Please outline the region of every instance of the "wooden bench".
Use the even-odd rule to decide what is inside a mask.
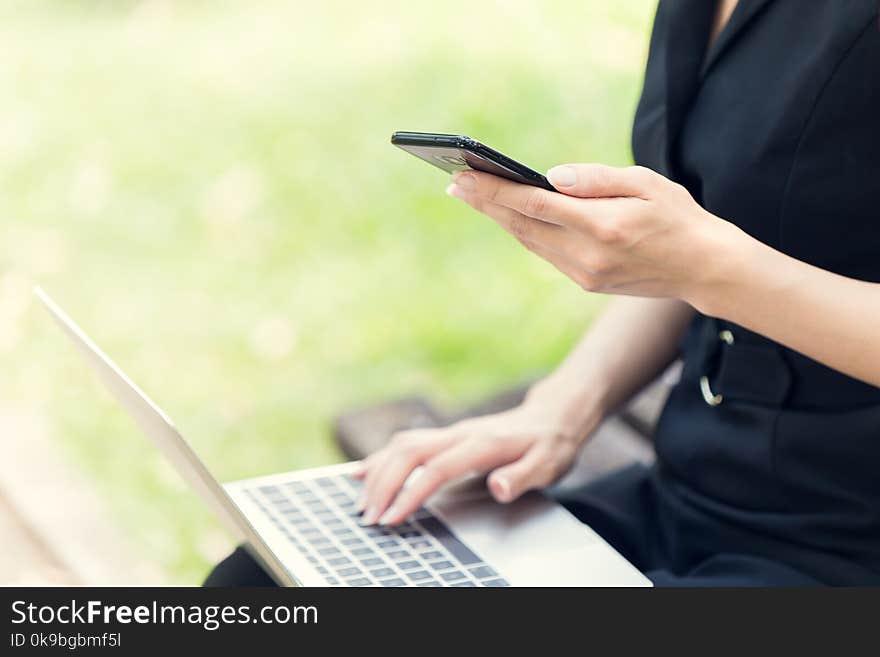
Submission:
[[[360,459],[384,446],[395,432],[412,428],[445,426],[461,419],[499,412],[513,407],[521,402],[528,388],[527,384],[508,389],[490,398],[458,410],[444,411],[424,397],[414,396],[345,412],[336,418],[333,425],[335,440],[349,459]],[[606,420],[583,450],[570,472],[554,486],[561,489],[578,487],[600,475],[633,462],[649,463],[653,461],[654,453],[651,437],[661,410],[677,372],[677,364],[637,396],[618,413]]]

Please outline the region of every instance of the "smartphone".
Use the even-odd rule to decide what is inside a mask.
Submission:
[[[556,191],[545,176],[471,138],[461,135],[434,133],[404,132],[400,131],[392,134],[391,143],[449,173],[454,173],[465,170],[476,170],[499,176],[515,182],[543,188],[552,191]]]

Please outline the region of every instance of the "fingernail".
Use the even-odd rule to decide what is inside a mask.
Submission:
[[[458,173],[454,178],[454,183],[460,187],[465,190],[473,190],[476,186],[476,178],[472,175],[464,173]]]
[[[363,515],[362,522],[366,525],[371,525],[375,523],[378,515],[374,507],[370,507]]]
[[[356,501],[355,508],[357,512],[363,512],[366,506],[366,501],[364,496],[363,495]]]
[[[392,506],[378,519],[378,524],[382,525],[386,525],[391,524],[391,520],[396,517],[398,512],[396,507]]]
[[[557,187],[570,187],[575,185],[577,181],[577,173],[573,166],[562,165],[551,168],[547,173],[547,177],[552,184]]]
[[[510,497],[510,485],[507,479],[501,476],[492,477],[493,486],[495,490],[496,498],[502,501],[507,501]]]
[[[457,184],[454,183],[449,185],[446,189],[446,194],[453,197],[458,198],[462,198],[464,194],[463,191]]]

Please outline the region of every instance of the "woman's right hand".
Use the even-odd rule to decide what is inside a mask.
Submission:
[[[517,407],[500,413],[464,420],[444,428],[411,430],[395,434],[387,446],[365,459],[354,476],[364,479],[364,488],[359,504],[365,524],[398,524],[415,511],[441,486],[466,475],[489,473],[487,484],[492,496],[499,502],[510,502],[529,490],[544,487],[552,483],[569,469],[580,447],[596,424],[572,420],[571,414],[559,406],[559,401],[545,398],[529,398]],[[418,466],[424,467],[419,476],[404,489],[403,484]]]

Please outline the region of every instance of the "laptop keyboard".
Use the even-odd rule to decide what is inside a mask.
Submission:
[[[509,586],[508,582],[454,535],[445,523],[422,507],[406,522],[395,527],[362,526],[354,504],[363,482],[347,475],[337,475],[273,485],[265,485],[245,490],[245,494],[268,515],[275,525],[324,577],[327,584],[333,586],[433,586],[488,587]]]

